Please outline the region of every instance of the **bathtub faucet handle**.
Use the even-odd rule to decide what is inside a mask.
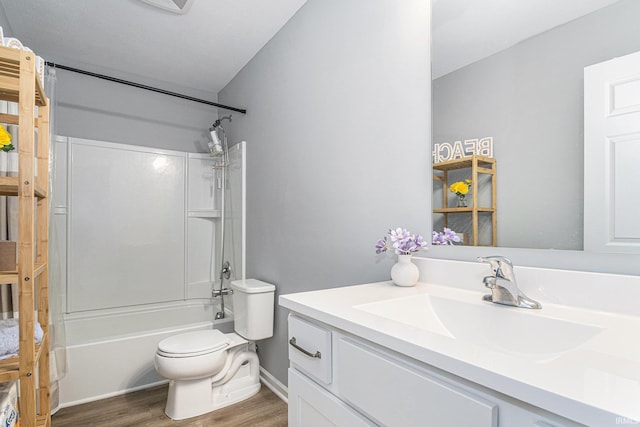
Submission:
[[[212,290],[212,297],[215,298],[219,297],[222,295],[231,295],[233,294],[233,290],[229,288],[223,288],[221,289],[216,289]]]

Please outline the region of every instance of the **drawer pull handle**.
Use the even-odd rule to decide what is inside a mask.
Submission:
[[[304,354],[312,358],[316,358],[321,359],[321,355],[320,351],[316,351],[315,354],[308,351],[296,344],[296,339],[297,338],[293,337],[289,340],[289,344]]]

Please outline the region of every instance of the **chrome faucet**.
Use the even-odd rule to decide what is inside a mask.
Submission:
[[[493,275],[484,277],[483,280],[484,285],[491,290],[491,294],[485,295],[483,299],[490,302],[506,305],[525,308],[540,309],[541,304],[527,297],[518,287],[513,269],[513,265],[509,259],[501,256],[489,256],[487,257],[478,257],[478,261],[489,264]]]

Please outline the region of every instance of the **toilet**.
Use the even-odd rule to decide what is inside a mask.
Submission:
[[[231,286],[233,290],[234,333],[225,334],[215,329],[188,332],[168,337],[159,343],[156,351],[154,364],[157,372],[162,376],[170,380],[165,414],[175,420],[180,420],[204,414],[249,398],[260,390],[259,371],[259,362],[257,354],[251,350],[250,342],[271,337],[273,333],[274,300],[275,286],[255,279],[232,281]]]

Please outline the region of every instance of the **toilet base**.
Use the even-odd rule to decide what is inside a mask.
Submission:
[[[261,387],[257,363],[251,363],[247,362],[239,368],[237,372],[230,380],[223,384],[213,385],[211,377],[196,380],[170,381],[167,401],[164,413],[173,420],[180,420],[205,414],[242,401],[258,393]]]

